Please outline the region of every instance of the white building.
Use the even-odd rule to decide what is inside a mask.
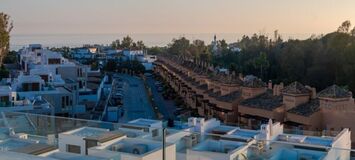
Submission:
[[[76,48],[78,49],[74,49],[72,52],[72,57],[75,59],[89,59],[94,58],[94,53],[96,53],[96,50],[93,48]]]
[[[89,149],[89,155],[94,155],[99,157],[108,158],[116,157],[117,159],[124,160],[163,160],[162,142],[145,139],[133,138],[123,138],[121,139],[117,139],[103,145],[95,147]],[[167,143],[165,148],[166,156],[166,160],[175,160],[176,158],[175,144]]]
[[[153,137],[157,137],[162,135],[162,129],[163,125],[162,121],[158,120],[145,119],[142,118],[134,120],[122,125],[121,127],[124,128],[132,129],[137,130],[143,131],[149,133],[150,136]]]
[[[143,57],[145,56],[143,55],[145,55],[143,50],[123,50],[123,55],[125,56],[126,60],[137,60]]]
[[[168,129],[166,133],[165,155],[167,160],[237,160],[242,159],[289,160],[347,160],[351,159],[350,155],[351,147],[350,133],[349,129],[344,129],[334,136],[313,136],[298,134],[285,133],[282,123],[272,123],[271,119],[269,123],[261,125],[260,130],[243,129],[239,127],[223,125],[215,119],[207,120],[191,117],[187,125],[181,123],[176,125],[176,129]],[[143,119],[139,119],[126,124],[112,124],[111,130],[107,129],[88,127],[79,127],[59,134],[57,140],[55,135],[39,136],[35,136],[25,133],[20,133],[28,131],[27,127],[36,126],[42,122],[36,122],[37,118],[42,119],[39,117],[16,119],[13,112],[6,115],[2,113],[0,116],[0,148],[4,148],[0,153],[0,159],[12,157],[19,159],[29,158],[32,159],[84,159],[95,160],[108,159],[131,160],[163,160],[163,143],[160,136],[152,136],[148,131],[161,125],[161,121]],[[87,121],[58,118],[60,123],[57,127],[64,129],[77,126],[81,124],[101,126],[102,122]],[[52,121],[57,122],[55,117],[45,117]],[[58,141],[58,149],[53,144]],[[21,125],[17,123],[21,121]]]
[[[55,109],[55,113],[66,114],[73,114],[85,112],[85,107],[79,104],[81,99],[80,96],[92,91],[92,90],[87,87],[88,73],[91,71],[90,66],[83,65],[65,58],[59,53],[51,51],[42,47],[40,44],[32,44],[27,47],[19,51],[20,63],[22,71],[18,77],[13,80],[11,85],[13,90],[19,92],[22,97],[29,98],[40,95],[48,101]],[[92,51],[87,48],[88,53]],[[81,54],[83,50],[79,50]]]
[[[192,131],[196,131],[200,133],[201,136],[198,143],[187,148],[186,157],[187,160],[196,160],[200,159],[209,160],[232,160],[240,158],[258,159],[263,158],[274,160],[283,159],[318,159],[327,160],[338,159],[345,160],[350,159],[350,152],[351,146],[350,133],[349,129],[344,129],[336,137],[320,137],[303,135],[287,134],[284,133],[283,126],[279,123],[272,123],[271,119],[269,123],[261,126],[260,130],[254,130],[242,129],[238,127],[228,126],[221,125],[219,121],[212,119],[206,121],[202,118],[190,118],[188,123]]]
[[[84,128],[80,128],[73,130],[65,132],[59,134],[58,139],[58,141],[59,151],[64,152],[74,153],[83,155],[87,155],[88,153],[88,149],[91,147],[103,145],[110,142],[111,140],[116,139],[126,138],[126,136],[125,135],[118,132],[111,132],[107,129],[96,128],[86,127],[82,127]]]
[[[24,111],[38,113],[50,113],[51,109],[50,104],[40,96],[33,97],[32,99],[26,98],[19,98],[17,92],[13,91],[10,86],[0,86],[0,112],[11,112]]]

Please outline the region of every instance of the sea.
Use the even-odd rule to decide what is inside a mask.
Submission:
[[[217,34],[213,33],[191,34],[178,33],[168,34],[164,33],[148,34],[132,34],[114,33],[109,34],[11,34],[10,41],[10,50],[14,50],[16,51],[30,44],[41,44],[45,47],[80,47],[86,44],[92,44],[109,45],[113,41],[117,39],[121,39],[128,35],[133,38],[134,41],[142,40],[147,47],[157,46],[165,46],[172,42],[174,38],[186,37],[188,39],[192,41],[198,39],[205,41],[206,44],[210,44],[212,41],[215,34],[218,40],[225,39],[229,43],[236,42],[241,39],[244,34],[250,36],[253,34],[231,33],[219,33]],[[313,34],[283,34],[282,37],[286,37],[286,39],[304,39],[309,37]],[[271,38],[273,36],[267,35]]]

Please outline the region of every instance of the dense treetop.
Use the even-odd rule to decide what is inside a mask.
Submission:
[[[10,20],[10,16],[4,13],[0,12],[0,79],[8,77],[8,73],[9,73],[3,65],[3,60],[5,56],[9,53],[10,35],[10,33],[13,27],[12,23]]]
[[[203,41],[196,44],[183,37],[179,39],[174,39],[164,54],[184,56],[195,58],[214,64],[216,66],[225,67],[240,73],[247,74],[252,74],[260,77],[265,81],[271,80],[276,83],[283,82],[287,84],[296,81],[316,87],[318,90],[323,89],[330,85],[337,84],[349,89],[355,92],[355,28],[350,30],[351,25],[350,21],[344,21],[336,31],[325,35],[317,36],[313,36],[304,40],[298,40],[290,39],[284,42],[276,30],[273,39],[263,35],[255,34],[251,36],[244,36],[237,42],[229,45],[227,50],[225,46],[216,56],[212,54],[211,46],[206,46]],[[233,52],[231,46],[240,48],[241,52]],[[224,42],[219,41],[220,48]]]

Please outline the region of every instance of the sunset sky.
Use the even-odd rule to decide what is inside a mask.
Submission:
[[[1,0],[0,5],[0,11],[9,14],[12,18],[14,22],[14,27],[13,34],[57,34],[90,33],[94,34],[107,33],[240,33],[271,32],[276,29],[283,33],[299,34],[310,33],[325,33],[333,31],[345,20],[349,20],[355,22],[355,0],[308,0]]]

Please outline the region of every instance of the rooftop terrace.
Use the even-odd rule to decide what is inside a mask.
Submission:
[[[34,160],[33,155],[40,155],[44,158],[51,159],[79,160],[83,159],[97,160],[105,159],[104,155],[108,154],[117,155],[125,155],[138,158],[147,157],[154,154],[161,158],[161,150],[163,145],[161,136],[153,137],[148,133],[136,130],[132,130],[122,127],[128,124],[111,123],[98,121],[92,121],[23,113],[4,113],[0,115],[3,122],[0,132],[0,148],[6,148],[6,154],[0,154],[0,159],[6,157],[12,156],[15,158],[25,155]],[[308,155],[316,159],[334,159],[334,157],[329,158],[329,156],[346,155],[350,149],[343,145],[350,144],[350,139],[348,143],[342,140],[350,137],[350,133],[346,128],[335,137],[308,135],[284,133],[282,124],[269,122],[269,124],[265,124],[258,130],[241,129],[240,127],[223,125],[215,121],[199,119],[195,124],[191,122],[183,130],[174,128],[167,128],[167,144],[169,153],[174,153],[178,159],[185,156],[186,160],[190,160],[189,155],[205,158],[222,157],[232,159],[242,155],[250,159],[257,157],[264,159],[281,159],[287,157],[288,153],[291,158],[296,158]],[[107,141],[102,141],[98,140],[97,146],[88,149],[90,156],[69,154],[57,151],[52,147],[57,145],[61,138],[55,138],[59,134],[67,134],[75,136],[84,141],[90,138],[105,137],[107,135],[122,135],[111,138]],[[134,123],[141,125],[148,126],[152,124],[160,124],[159,120],[139,119]],[[122,136],[129,132],[136,135],[130,137]],[[19,155],[13,155],[13,152],[19,152]],[[48,151],[48,154],[38,154]],[[302,133],[313,134],[310,132],[300,132]],[[68,142],[74,141],[69,137]],[[269,136],[263,135],[270,132]],[[154,129],[162,129],[162,127],[158,127]],[[26,133],[28,138],[23,137]],[[4,128],[8,128],[7,132]]]
[[[209,139],[207,140],[206,140],[192,148],[192,150],[197,151],[218,152],[216,153],[228,153],[233,152],[239,148],[240,147],[244,146],[245,144],[241,142],[230,143],[222,141],[215,140]]]
[[[330,137],[317,137],[311,136],[299,135],[281,134],[283,135],[279,135],[277,138],[278,141],[281,141],[293,143],[306,144],[319,146],[326,147],[331,147],[332,144],[334,139]]]

